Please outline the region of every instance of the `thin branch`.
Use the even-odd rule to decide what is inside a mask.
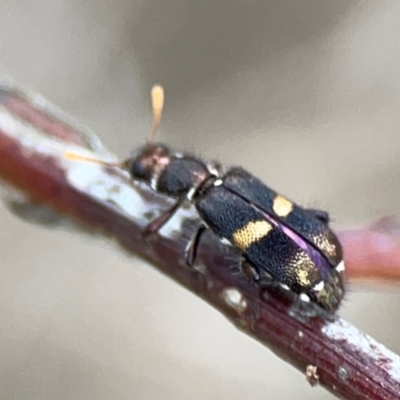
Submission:
[[[10,184],[24,192],[30,201],[48,205],[84,225],[114,238],[128,251],[140,256],[172,278],[207,301],[239,328],[262,343],[305,374],[305,378],[312,384],[319,383],[338,396],[348,399],[398,399],[400,392],[400,358],[340,318],[329,321],[320,317],[310,318],[293,311],[292,299],[278,291],[257,287],[246,278],[232,271],[232,266],[238,259],[234,250],[221,244],[213,234],[208,232],[203,236],[194,268],[185,266],[185,246],[200,221],[192,206],[182,207],[158,235],[150,240],[144,240],[142,233],[144,227],[161,211],[171,205],[170,200],[154,192],[145,185],[133,183],[125,172],[95,164],[67,160],[63,155],[65,151],[78,152],[84,155],[115,161],[114,157],[103,149],[96,138],[79,128],[38,95],[27,95],[6,82],[0,88],[0,176]]]
[[[349,267],[347,273],[348,278],[354,280],[372,281],[374,283],[400,283],[400,226],[398,221],[392,217],[385,217],[367,227],[340,232],[339,236],[346,252],[346,262]]]

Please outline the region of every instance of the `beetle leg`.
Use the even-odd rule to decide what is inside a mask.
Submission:
[[[202,234],[209,228],[205,227],[207,226],[201,225],[197,231],[188,244],[186,250],[186,262],[188,266],[192,266],[193,265],[197,255],[198,244],[199,245]]]
[[[241,265],[241,269],[245,276],[250,280],[257,284],[260,282],[260,275],[256,267],[254,266],[245,259],[244,258]]]
[[[157,233],[169,220],[174,214],[177,210],[182,204],[185,198],[184,197],[179,199],[178,200],[171,208],[170,208],[148,224],[148,225],[143,232],[143,236],[146,238]]]

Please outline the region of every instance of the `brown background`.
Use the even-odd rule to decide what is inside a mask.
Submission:
[[[207,158],[218,158],[226,164],[241,164],[278,190],[302,204],[329,210],[337,228],[354,227],[384,215],[399,215],[400,129],[400,3],[396,1],[247,0],[103,1],[1,1],[0,6],[0,72],[36,90],[95,130],[108,146],[123,158],[128,149],[142,143],[149,127],[148,91],[154,81],[163,83],[167,91],[167,105],[160,138],[178,148],[192,150]],[[318,388],[312,390],[305,382],[304,376],[240,333],[209,306],[140,261],[126,256],[104,241],[61,229],[51,230],[19,220],[0,205],[0,399],[255,399],[329,399],[333,396]],[[340,314],[399,353],[400,315],[397,289],[352,285]]]

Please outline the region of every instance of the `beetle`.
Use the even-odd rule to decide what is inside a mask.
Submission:
[[[188,265],[193,265],[197,248],[203,232],[208,229],[214,232],[224,244],[233,246],[240,251],[246,264],[250,267],[251,275],[255,282],[261,285],[266,281],[276,283],[285,289],[296,293],[304,301],[311,301],[330,313],[336,312],[344,295],[343,277],[344,265],[342,248],[336,236],[329,226],[329,215],[324,211],[302,208],[270,188],[243,168],[233,167],[224,172],[219,164],[213,163],[208,164],[199,158],[187,153],[177,153],[164,144],[154,142],[153,138],[160,122],[164,101],[164,93],[161,86],[153,86],[152,93],[153,123],[151,133],[146,143],[136,154],[118,165],[127,170],[133,180],[145,182],[154,190],[175,199],[175,204],[148,225],[144,233],[146,235],[156,234],[186,199],[193,203],[203,223],[196,233],[186,259]]]

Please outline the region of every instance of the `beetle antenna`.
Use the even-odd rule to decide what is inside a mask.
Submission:
[[[125,162],[110,162],[103,160],[86,156],[72,152],[69,151],[65,151],[63,155],[65,159],[80,161],[90,162],[108,166],[113,166],[122,168],[125,166]]]
[[[164,106],[164,90],[162,86],[158,85],[154,85],[151,90],[152,117],[152,124],[150,133],[147,139],[147,144],[153,142],[156,133],[159,127],[162,114]]]
[[[151,130],[146,142],[148,144],[152,143],[154,139],[155,135],[158,130],[160,123],[164,106],[164,88],[160,85],[154,85],[151,90],[152,117],[152,123]],[[126,160],[121,162],[110,162],[99,159],[86,156],[75,153],[69,151],[65,151],[63,155],[66,159],[80,161],[90,162],[108,166],[115,166],[121,168],[126,168],[127,162]]]

